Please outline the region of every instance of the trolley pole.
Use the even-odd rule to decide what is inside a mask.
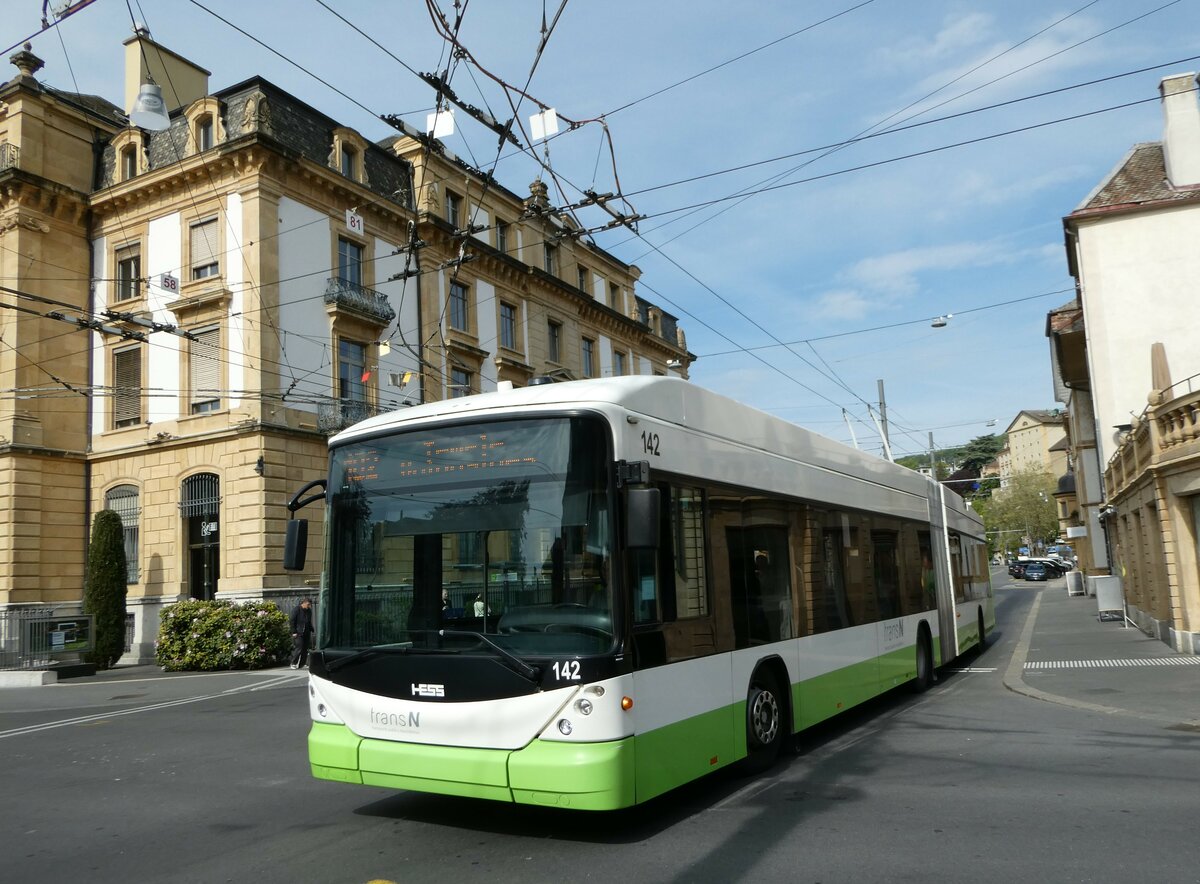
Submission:
[[[885,450],[890,452],[890,442],[884,390],[884,383],[883,379],[877,379],[877,387],[879,399],[880,411],[880,419]]]

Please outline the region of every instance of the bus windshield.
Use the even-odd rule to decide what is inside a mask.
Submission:
[[[366,649],[517,655],[601,654],[610,650],[616,637],[611,542],[613,535],[606,426],[598,417],[579,416],[498,421],[412,430],[340,446],[332,451],[326,565],[320,608],[318,648],[354,652]]]

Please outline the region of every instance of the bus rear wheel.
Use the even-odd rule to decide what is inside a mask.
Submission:
[[[784,742],[784,718],[782,701],[777,679],[769,671],[761,670],[752,678],[747,697],[747,755],[743,765],[746,773],[756,773],[767,769],[774,763]]]

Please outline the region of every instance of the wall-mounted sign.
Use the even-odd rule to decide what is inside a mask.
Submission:
[[[365,235],[365,228],[364,219],[353,210],[349,208],[346,212],[346,225],[348,230],[353,233],[360,235]]]
[[[160,286],[165,292],[178,294],[179,290],[179,279],[169,273],[163,273],[160,277]]]
[[[218,533],[218,523],[214,521],[213,522],[201,521],[201,537],[209,537]]]

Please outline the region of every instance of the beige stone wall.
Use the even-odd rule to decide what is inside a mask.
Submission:
[[[84,488],[84,467],[82,460],[8,451],[0,457],[0,605],[78,601],[82,598],[84,566],[84,539],[87,533]]]

